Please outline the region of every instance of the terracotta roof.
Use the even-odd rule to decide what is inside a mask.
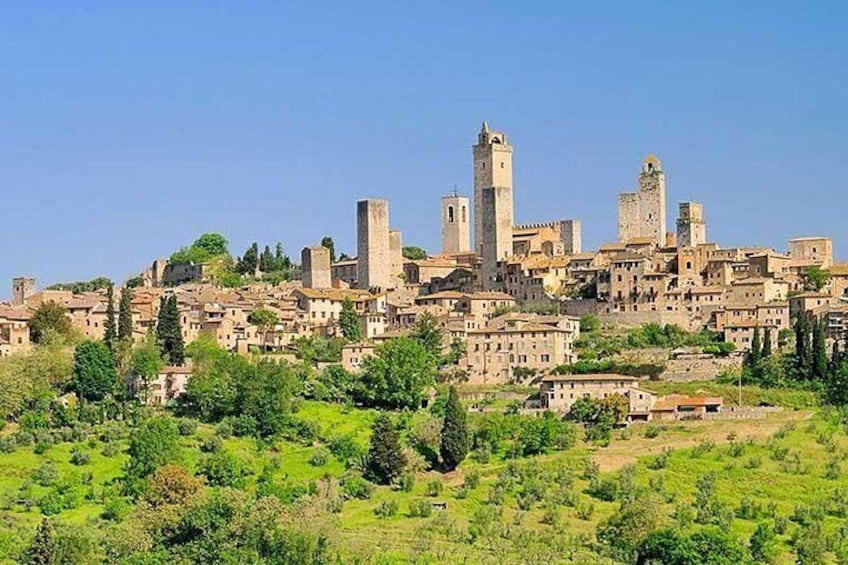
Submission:
[[[426,295],[416,297],[415,301],[432,300],[459,299],[463,298],[468,295],[464,293],[456,291],[443,291],[432,294]]]
[[[658,399],[652,408],[651,411],[672,411],[676,410],[681,406],[695,406],[720,405],[724,402],[721,397],[702,397],[690,396],[679,394],[671,394]]]
[[[581,381],[627,381],[631,382],[640,380],[636,377],[612,373],[595,373],[593,374],[546,375],[542,380],[544,382],[558,382]]]

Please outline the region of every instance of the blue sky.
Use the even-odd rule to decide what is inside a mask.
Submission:
[[[576,217],[583,221],[585,247],[615,239],[617,192],[634,189],[641,159],[652,151],[663,160],[668,179],[670,229],[680,200],[703,201],[711,239],[724,246],[755,244],[784,249],[790,236],[832,235],[839,258],[848,259],[846,161],[848,142],[848,4],[840,2],[424,2],[146,2],[5,2],[0,5],[0,166],[4,236],[0,241],[0,282],[20,273],[37,276],[40,284],[106,275],[120,280],[207,230],[228,236],[235,254],[251,243],[282,241],[291,255],[329,233],[341,251],[354,252],[355,200],[365,197],[388,197],[392,226],[404,232],[405,243],[439,249],[439,198],[454,187],[471,192],[471,148],[482,120],[507,132],[515,148],[516,220],[521,222]]]

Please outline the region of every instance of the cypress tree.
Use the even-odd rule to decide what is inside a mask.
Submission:
[[[23,558],[23,562],[29,565],[52,565],[57,562],[57,543],[55,539],[52,524],[49,519],[43,518],[31,543],[24,552]]]
[[[259,252],[258,245],[255,241],[246,251],[243,256],[239,261],[237,267],[237,271],[242,274],[253,275],[259,266]]]
[[[273,253],[271,251],[270,247],[266,245],[260,257],[259,264],[259,268],[263,273],[267,273],[275,270],[275,262]]]
[[[772,353],[772,348],[771,329],[767,327],[764,332],[764,336],[763,340],[761,358],[765,358],[769,357]]]
[[[118,337],[116,317],[114,301],[114,284],[109,284],[107,291],[107,304],[106,321],[103,340],[104,344],[109,348],[110,352],[114,353],[115,349],[115,343]]]
[[[749,354],[749,364],[751,367],[755,367],[759,361],[761,357],[761,348],[762,350],[759,326],[755,326],[753,336],[751,347],[751,350]]]
[[[796,361],[796,367],[799,377],[803,379],[809,379],[811,376],[811,365],[810,336],[809,323],[805,314],[798,315],[795,325],[795,339]]]
[[[122,289],[119,308],[118,335],[119,340],[124,341],[131,342],[133,334],[132,307],[132,290],[126,286]]]
[[[812,375],[814,379],[822,381],[826,379],[828,371],[828,360],[826,348],[826,340],[823,320],[814,321],[812,343]]]
[[[339,317],[339,326],[344,338],[350,342],[360,342],[363,338],[359,318],[355,310],[353,302],[350,298],[345,298],[342,303],[341,310]]]
[[[837,371],[841,361],[841,355],[840,348],[838,340],[834,340],[830,361],[829,370],[831,374],[835,373]]]
[[[174,295],[168,297],[163,297],[160,302],[160,308],[157,320],[156,335],[161,354],[166,361],[173,365],[182,365],[185,360],[185,356],[184,345],[179,318],[179,313],[176,296]]]
[[[383,484],[389,484],[400,477],[406,465],[406,458],[401,447],[399,433],[387,414],[380,414],[375,421],[372,428],[371,446],[367,458],[367,473],[370,480]]]
[[[465,458],[470,448],[468,431],[466,421],[466,413],[460,401],[455,387],[451,385],[445,409],[445,415],[443,427],[441,433],[440,452],[444,466],[449,470],[455,469]]]

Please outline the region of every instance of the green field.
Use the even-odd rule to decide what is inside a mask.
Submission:
[[[686,514],[694,500],[697,481],[709,472],[715,473],[717,498],[735,513],[729,532],[745,543],[759,522],[784,523],[776,563],[794,563],[792,537],[801,526],[790,518],[805,506],[824,509],[823,534],[833,551],[846,519],[846,504],[838,499],[848,493],[848,474],[842,473],[848,451],[848,438],[835,417],[821,411],[789,409],[760,420],[690,422],[638,425],[615,433],[610,446],[602,447],[581,441],[572,449],[508,461],[498,454],[483,464],[471,457],[454,473],[418,470],[411,492],[378,486],[369,500],[347,499],[338,513],[326,517],[332,528],[331,540],[344,559],[378,563],[497,562],[612,562],[597,553],[595,534],[599,524],[619,510],[619,500],[606,501],[591,493],[585,470],[588,462],[595,462],[600,473],[595,483],[627,481],[633,496],[660,498],[665,522]],[[116,517],[103,518],[104,507],[122,500],[116,480],[123,475],[127,431],[106,443],[94,432],[84,442],[61,442],[36,455],[33,444],[0,455],[0,518],[5,536],[0,536],[0,557],[10,563],[30,538],[45,511],[45,497],[60,491],[65,508],[57,512],[58,520],[102,534],[116,527]],[[275,480],[294,486],[336,479],[346,474],[345,465],[332,456],[318,466],[311,461],[314,455],[328,450],[320,439],[309,445],[282,440],[269,444],[254,440],[229,437],[224,440],[225,449],[235,452],[250,470],[245,489],[253,493],[259,472],[275,460]],[[296,416],[314,426],[318,438],[351,437],[364,448],[376,412],[311,401],[302,404]],[[216,432],[212,426],[203,425],[182,440],[186,468],[196,473],[203,443]],[[445,509],[433,508],[429,517],[410,517],[411,502],[444,503]],[[91,457],[84,465],[70,463],[74,447]],[[379,518],[375,509],[397,503],[395,515]],[[462,488],[469,475],[479,475],[479,485]],[[409,417],[410,427],[427,416],[423,410]],[[709,390],[726,395],[723,385],[708,385]],[[55,468],[55,478],[44,481],[51,465]],[[744,393],[752,398],[763,392],[752,388]],[[789,395],[783,400],[794,406],[799,399]],[[700,527],[683,519],[683,529]]]

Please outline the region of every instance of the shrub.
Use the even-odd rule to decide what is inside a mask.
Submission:
[[[480,472],[475,469],[470,472],[465,476],[463,485],[469,489],[473,490],[479,485],[480,481]]]
[[[110,497],[105,503],[100,515],[102,519],[115,522],[120,522],[132,511],[132,507],[123,497]]]
[[[408,472],[404,472],[400,477],[397,483],[397,488],[403,492],[408,493],[412,491],[414,487],[415,481],[415,474]]]
[[[71,451],[70,463],[79,466],[85,465],[89,463],[91,458],[90,454],[81,450],[77,447],[74,447]]]
[[[48,460],[43,463],[35,472],[32,477],[40,486],[47,487],[52,485],[55,483],[59,476],[58,470],[53,462]]]
[[[673,451],[671,448],[665,448],[660,454],[656,456],[649,462],[648,467],[653,470],[665,469],[667,466]]]
[[[593,503],[589,502],[581,502],[576,505],[575,511],[578,518],[585,521],[589,521],[594,513],[595,507]]]
[[[351,475],[343,479],[341,485],[341,492],[349,499],[354,499],[367,500],[372,496],[374,488],[372,484],[359,475]]]
[[[425,518],[430,516],[432,512],[432,506],[429,501],[422,499],[409,500],[409,508],[408,513],[409,517],[418,517]]]
[[[650,426],[650,425],[645,428],[644,433],[644,437],[650,439],[657,438],[660,434],[661,430],[659,426]]]
[[[214,435],[209,437],[202,443],[201,447],[201,451],[208,453],[213,453],[219,451],[223,445],[223,441],[221,435]]]
[[[329,452],[325,449],[319,449],[314,452],[309,461],[310,465],[318,467],[326,465],[329,459]]]
[[[439,496],[442,492],[444,487],[442,481],[435,479],[428,482],[426,486],[428,496],[433,497]]]
[[[333,438],[330,442],[329,447],[330,451],[336,459],[343,463],[348,464],[353,460],[362,456],[365,452],[350,435],[343,435]]]
[[[204,457],[201,466],[201,473],[206,476],[210,485],[215,486],[239,488],[243,488],[245,481],[245,477],[249,474],[241,459],[234,455],[224,450],[219,450]]]
[[[230,438],[233,434],[233,427],[232,423],[228,420],[224,420],[216,426],[216,435],[222,438]]]
[[[398,510],[398,503],[394,500],[383,500],[377,507],[374,511],[375,515],[381,518],[386,519],[396,515]]]
[[[184,418],[179,420],[177,424],[179,433],[182,436],[193,436],[197,429],[197,421],[190,419]]]

